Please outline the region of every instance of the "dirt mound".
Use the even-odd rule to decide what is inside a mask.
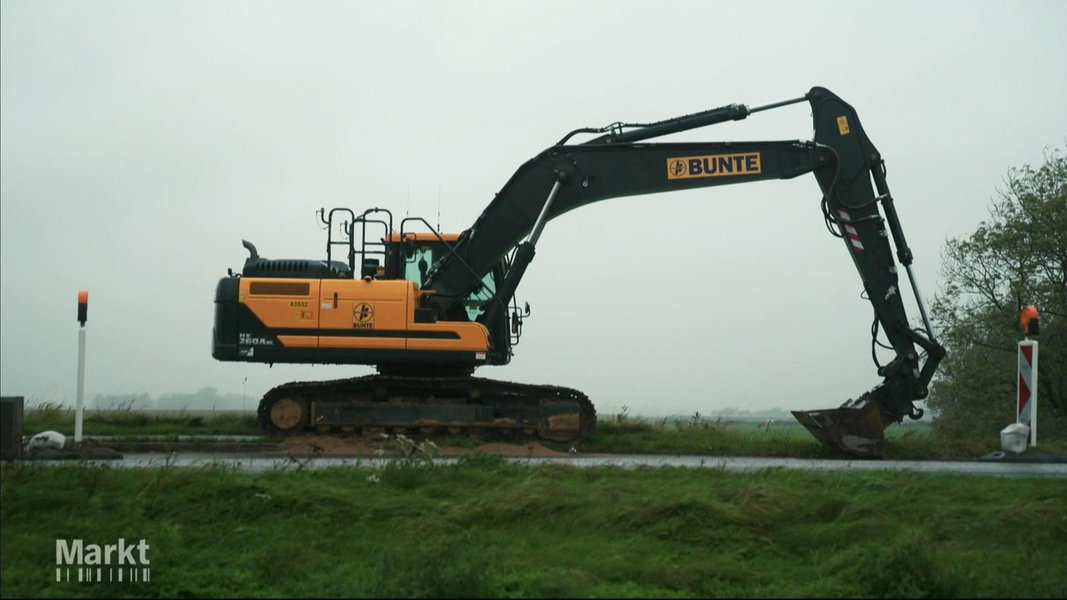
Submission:
[[[367,438],[356,436],[311,435],[313,436],[294,436],[286,439],[280,445],[278,453],[289,456],[377,457],[382,456],[402,456],[406,448],[410,451],[430,456],[457,457],[470,453],[483,453],[501,455],[511,457],[529,457],[562,456],[567,453],[548,448],[538,442],[530,442],[510,444],[506,443],[487,443],[468,448],[451,446],[432,447],[428,443],[415,441],[401,441],[393,437],[387,438]]]
[[[286,439],[280,444],[280,451],[287,455],[321,455],[336,456],[340,455],[363,456],[373,456],[379,445],[371,443],[362,438],[333,436],[294,436]]]
[[[537,457],[546,456],[563,456],[567,453],[558,451],[548,448],[537,442],[532,443],[512,444],[495,443],[482,445],[468,449],[463,449],[459,448],[455,449],[460,454],[472,452],[478,452],[492,454],[498,454],[511,457],[522,457],[533,456]]]

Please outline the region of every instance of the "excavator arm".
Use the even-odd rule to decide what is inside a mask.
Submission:
[[[645,125],[614,124],[606,128],[576,130],[520,167],[470,228],[461,234],[450,252],[431,266],[423,289],[433,290],[423,301],[446,320],[456,306],[506,254],[513,253],[509,268],[487,308],[485,324],[506,323],[500,312],[505,310],[535,253],[536,242],[547,222],[569,211],[591,203],[612,198],[795,177],[812,172],[822,192],[821,207],[832,233],[841,238],[859,273],[876,319],[896,357],[877,369],[883,383],[836,409],[793,413],[821,442],[858,456],[884,456],[884,427],[905,417],[918,418],[923,414],[913,403],[927,397],[928,385],[945,351],[937,342],[911,269],[912,258],[888,188],[882,158],[864,132],[854,109],[827,89],[815,87],[802,97],[752,109],[737,104]],[[751,113],[806,101],[811,105],[815,134],[812,141],[654,143],[645,140],[730,120],[746,119]],[[890,236],[900,264],[904,266],[924,323],[922,330],[911,327],[904,307]],[[495,353],[511,355],[506,333],[491,332]],[[602,134],[586,143],[567,144],[578,133]]]

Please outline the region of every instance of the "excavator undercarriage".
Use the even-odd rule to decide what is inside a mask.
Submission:
[[[525,384],[475,377],[406,377],[382,375],[368,375],[342,380],[286,383],[270,390],[261,401],[258,412],[259,423],[264,430],[277,436],[308,432],[371,435],[382,433],[401,433],[425,436],[454,435],[498,441],[538,440],[578,443],[592,434],[596,424],[596,410],[586,395],[576,390],[558,386]]]

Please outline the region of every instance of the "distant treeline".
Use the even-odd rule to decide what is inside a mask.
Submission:
[[[191,393],[165,393],[154,397],[147,393],[111,394],[107,395],[99,394],[95,396],[89,406],[98,410],[129,410],[133,411],[150,410],[184,410],[207,411],[213,410],[226,411],[255,410],[259,398],[249,398],[240,394],[220,394],[215,387],[205,387]]]

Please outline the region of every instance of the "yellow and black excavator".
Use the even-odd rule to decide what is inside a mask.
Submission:
[[[652,123],[576,129],[519,167],[470,228],[458,234],[440,233],[422,218],[403,218],[397,225],[388,209],[372,208],[358,214],[347,208],[320,209],[319,216],[328,229],[325,260],[265,259],[245,240],[249,255],[240,274],[231,272],[217,284],[212,355],[222,361],[374,365],[378,374],[339,380],[286,383],[269,390],[259,403],[258,422],[270,434],[317,432],[362,433],[395,431],[579,442],[595,431],[596,410],[584,393],[566,387],[515,383],[472,376],[476,367],[509,363],[530,307],[520,308],[514,296],[546,223],[573,209],[610,198],[795,177],[812,172],[821,188],[821,207],[829,232],[841,238],[860,275],[874,314],[872,356],[881,328],[896,356],[876,370],[883,379],[875,388],[833,409],[793,412],[794,416],[824,444],[860,458],[885,456],[884,429],[892,423],[923,416],[917,406],[946,351],[937,342],[910,266],[912,259],[886,181],[883,159],[865,134],[854,109],[826,88],[814,87],[804,96],[753,108],[735,104]],[[749,114],[807,101],[815,123],[813,141],[699,142],[654,143],[647,140],[708,125],[747,118]],[[924,325],[909,326],[889,238],[906,270]],[[569,143],[577,135],[596,136],[581,143]]]

